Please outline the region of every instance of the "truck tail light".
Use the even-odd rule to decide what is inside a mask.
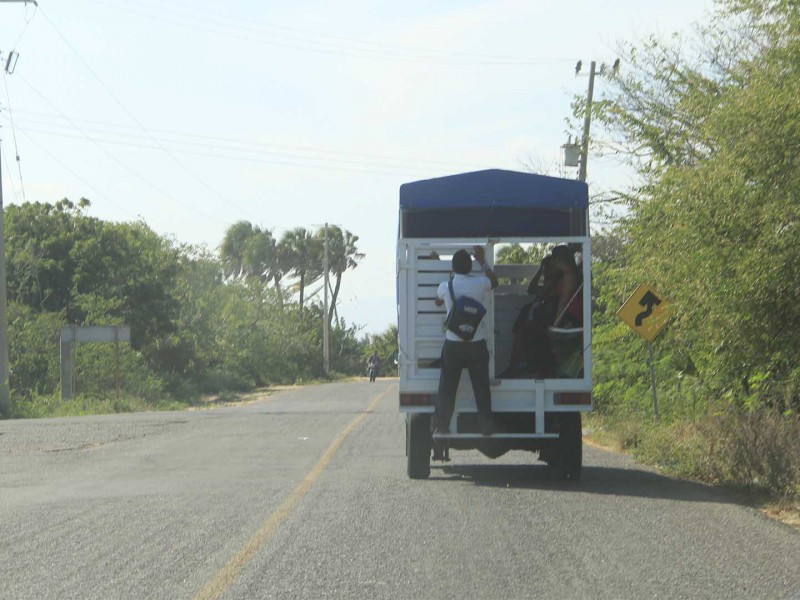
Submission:
[[[429,394],[420,394],[400,393],[400,406],[429,406],[433,405],[433,395]]]
[[[592,400],[590,392],[563,392],[559,393],[556,393],[554,399],[555,404],[560,405],[590,405]]]

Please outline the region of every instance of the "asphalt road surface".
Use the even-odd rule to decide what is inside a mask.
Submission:
[[[379,380],[301,388],[243,406],[197,411],[0,422],[0,599],[271,598],[800,598],[800,534],[706,486],[666,478],[615,454],[585,446],[583,478],[576,482],[563,482],[532,454],[516,452],[492,461],[475,452],[453,452],[453,462],[433,469],[430,481],[411,481],[405,475],[404,418],[397,412],[397,381]]]

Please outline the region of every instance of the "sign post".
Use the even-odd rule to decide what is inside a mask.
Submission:
[[[62,327],[60,335],[61,370],[61,391],[62,400],[74,399],[75,382],[73,347],[75,343],[88,342],[115,342],[115,390],[117,399],[119,398],[121,374],[120,375],[119,346],[120,341],[130,341],[130,327],[126,325],[106,326],[81,326],[71,325]]]
[[[656,386],[653,341],[663,328],[672,315],[672,307],[669,301],[647,285],[640,284],[617,312],[617,316],[647,341],[649,350],[649,361],[655,420],[659,421],[659,415]]]
[[[656,386],[656,382],[654,362],[654,351],[652,343],[648,343],[649,353],[649,362],[650,370],[654,412],[655,420],[659,421],[660,417],[659,416],[658,404]]]

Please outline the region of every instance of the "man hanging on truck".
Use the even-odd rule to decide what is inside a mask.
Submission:
[[[438,434],[449,434],[449,427],[453,412],[458,384],[463,368],[468,369],[477,407],[479,424],[482,435],[490,435],[494,432],[489,377],[489,354],[484,330],[479,325],[470,339],[464,339],[450,329],[446,331],[441,360],[441,368],[435,412],[435,427]],[[477,275],[472,275],[472,258],[466,250],[462,249],[455,252],[452,258],[453,277],[438,286],[435,304],[439,306],[445,305],[449,315],[457,298],[465,296],[486,305],[485,294],[498,286],[498,279],[486,261],[483,246],[474,246],[474,255],[483,272]]]

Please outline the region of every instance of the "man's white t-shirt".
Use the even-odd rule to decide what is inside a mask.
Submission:
[[[487,305],[486,292],[492,289],[492,283],[483,273],[467,274],[465,275],[456,273],[453,278],[453,288],[455,297],[466,296],[470,297],[480,302],[485,306]],[[451,310],[453,302],[449,292],[448,280],[440,283],[437,290],[437,297],[444,300],[447,313]],[[486,340],[485,327],[486,319],[484,317],[479,326],[471,342]],[[446,340],[461,342],[465,341],[452,332],[447,329],[446,334]]]

